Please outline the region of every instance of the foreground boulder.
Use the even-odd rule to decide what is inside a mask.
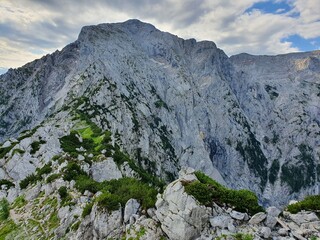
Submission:
[[[201,235],[201,231],[207,223],[209,218],[208,211],[206,207],[199,205],[195,199],[191,196],[187,195],[184,189],[182,180],[179,179],[169,184],[162,195],[158,195],[158,198],[156,204],[156,215],[160,222],[162,230],[167,234],[170,239],[175,240],[184,239],[188,240],[197,238]]]

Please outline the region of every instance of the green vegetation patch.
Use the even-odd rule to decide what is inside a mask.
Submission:
[[[23,189],[27,188],[30,184],[36,183],[39,179],[37,175],[33,174],[29,175],[24,179],[20,181],[20,188]]]
[[[79,154],[78,153],[76,150],[77,147],[78,149],[81,145],[81,141],[80,143],[78,136],[77,138],[77,132],[75,131],[71,131],[69,135],[65,136],[63,136],[60,140],[61,147],[64,151],[65,152],[69,153],[71,156],[75,157]]]
[[[24,179],[20,181],[20,188],[23,189],[27,188],[28,186],[37,182],[38,181],[42,180],[42,175],[51,173],[52,171],[51,162],[46,164],[41,168],[37,168],[35,174],[31,174],[29,175]]]
[[[36,141],[32,143],[31,144],[31,149],[30,154],[34,154],[39,150],[41,145],[46,143],[46,141],[42,140],[38,141]]]
[[[117,210],[120,206],[124,207],[127,201],[131,198],[137,199],[140,203],[143,209],[146,209],[154,206],[156,199],[157,191],[155,188],[151,187],[147,184],[143,183],[136,179],[130,178],[120,178],[122,179],[107,181],[109,182],[104,182],[104,189],[102,190],[103,194],[100,195],[97,199],[98,205],[106,208],[110,211]]]
[[[13,183],[10,181],[6,179],[0,179],[0,186],[5,185],[8,187],[6,188],[14,187],[15,186],[14,183]]]
[[[110,144],[111,138],[111,133],[108,131],[103,132],[98,126],[89,120],[86,122],[82,120],[80,123],[75,126],[76,130],[72,130],[69,135],[60,138],[60,143],[63,150],[68,153],[73,157],[77,157],[79,153],[76,149],[82,147],[85,149],[87,154],[91,153],[94,155],[98,155],[102,149],[105,149],[107,153],[106,156],[110,156],[112,148]],[[79,137],[81,137],[82,141],[79,140]]]
[[[75,186],[79,192],[80,191],[83,194],[85,191],[86,190],[90,191],[91,193],[95,193],[99,191],[103,188],[103,184],[98,182],[97,182],[88,176],[86,175],[81,175],[76,178],[76,182]]]
[[[87,203],[85,207],[83,208],[82,217],[83,218],[90,214],[92,210],[93,205],[93,201],[92,203]]]
[[[320,209],[320,195],[315,195],[311,196],[308,196],[303,200],[294,204],[289,205],[287,208],[287,209],[289,212],[294,214],[299,212],[300,211],[304,210],[311,211],[319,211]]]
[[[265,210],[258,204],[258,199],[256,195],[252,192],[248,190],[236,190],[228,189],[223,186],[215,181],[204,174],[200,172],[196,172],[196,175],[199,181],[191,182],[184,182],[185,190],[188,194],[193,196],[202,204],[207,206],[211,206],[213,202],[221,205],[226,204],[233,206],[235,210],[243,212],[247,212],[252,215],[258,212],[261,212]]]
[[[12,152],[12,156],[16,154],[17,153],[21,155],[25,153],[25,151],[21,149],[16,148],[16,150],[15,148]]]
[[[60,173],[54,173],[56,174],[51,174],[51,175],[47,177],[46,182],[49,183],[50,183],[59,178],[62,176]]]
[[[9,204],[7,200],[7,199],[4,198],[0,200],[0,220],[3,221],[7,219],[8,219],[9,215],[10,215],[9,210]]]
[[[23,139],[31,137],[37,130],[41,125],[39,125],[31,130],[26,130],[22,131],[20,135],[17,139],[19,141],[23,140]]]
[[[20,195],[22,196],[17,197],[13,203],[12,206],[12,208],[20,208],[26,205],[27,203],[27,202],[24,195]]]
[[[0,240],[5,240],[7,236],[18,228],[16,224],[12,221],[14,220],[9,220],[2,222],[0,226]]]
[[[58,190],[59,196],[60,194],[61,199],[63,199],[67,198],[68,194],[68,190],[67,190],[66,186],[61,186]]]
[[[255,237],[251,234],[241,233],[235,233],[237,234],[233,235],[234,239],[237,240],[253,240],[254,238]]]
[[[50,162],[46,164],[41,168],[37,168],[36,171],[38,176],[40,177],[40,176],[48,174],[52,172],[52,163]]]
[[[81,169],[81,167],[75,162],[68,162],[67,166],[62,169],[63,173],[63,179],[66,181],[76,180],[79,177],[85,175],[83,176],[87,176],[87,173]]]
[[[81,223],[81,221],[78,221],[72,225],[71,228],[72,231],[77,231]]]
[[[10,152],[10,150],[18,143],[11,143],[11,145],[7,147],[4,147],[0,148],[0,159],[4,157],[6,154]]]

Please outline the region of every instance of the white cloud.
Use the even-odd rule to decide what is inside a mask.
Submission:
[[[320,21],[320,1],[316,0],[297,0],[292,2],[295,7],[295,11],[299,12],[300,14],[300,20],[304,22],[305,23],[310,23],[318,21]]]
[[[276,2],[285,1],[294,8],[288,13],[276,14],[265,13],[255,10],[251,12],[246,12],[254,3],[268,0],[243,0],[239,1],[227,0],[165,0],[161,1],[155,0],[105,0],[88,2],[84,0],[28,0],[0,0],[0,67],[16,67],[41,56],[42,53],[47,53],[62,47],[76,39],[82,26],[96,24],[104,22],[120,22],[132,18],[138,18],[143,21],[150,22],[163,31],[167,31],[185,38],[195,38],[199,40],[212,40],[229,55],[244,52],[255,54],[273,54],[299,51],[288,42],[281,40],[293,34],[298,34],[305,38],[312,38],[319,37],[320,21],[320,1],[312,0],[272,0]],[[292,17],[293,13],[297,17]]]

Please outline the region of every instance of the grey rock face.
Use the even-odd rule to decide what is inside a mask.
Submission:
[[[210,223],[212,227],[217,227],[223,229],[227,229],[229,224],[233,222],[232,218],[230,216],[224,215],[220,215],[222,216],[217,216],[213,218],[210,218]]]
[[[258,213],[253,216],[252,217],[249,221],[249,223],[255,225],[253,224],[258,224],[263,221],[265,220],[267,215],[265,213],[261,212],[259,213]]]
[[[184,192],[184,188],[180,180],[176,180],[168,185],[163,194],[158,196],[156,204],[156,215],[161,225],[162,230],[167,234],[169,238],[174,240],[183,239],[189,240],[200,236],[201,229],[208,219],[206,208],[203,206],[199,206],[194,198],[188,195]]]
[[[130,219],[131,216],[137,213],[140,207],[140,206],[139,202],[135,199],[129,199],[125,206],[124,213],[124,222],[127,223]]]
[[[281,212],[281,210],[280,210],[275,207],[269,207],[266,209],[267,215],[266,222],[266,226],[270,227],[271,228],[272,228],[276,225],[277,221],[277,219],[278,217]]]
[[[105,181],[106,180],[118,179],[122,177],[122,175],[120,171],[115,163],[112,158],[109,158],[100,162],[94,162],[91,167],[92,178],[96,181],[101,182]]]
[[[23,157],[18,154],[11,155],[13,150],[3,157],[3,176],[18,181],[33,173],[37,167],[47,162],[55,155],[61,153],[59,138],[69,133],[71,119],[66,109],[73,106],[75,100],[80,98],[88,100],[82,105],[82,110],[90,114],[91,120],[104,129],[112,132],[113,143],[119,144],[136,161],[150,160],[153,164],[144,163],[146,168],[152,166],[151,171],[160,176],[172,179],[181,167],[188,166],[201,171],[232,188],[247,188],[258,194],[260,200],[266,205],[284,206],[291,198],[301,198],[309,193],[318,193],[319,177],[308,169],[319,168],[319,81],[320,75],[319,52],[270,56],[253,56],[242,54],[229,58],[212,41],[197,42],[193,39],[184,40],[168,33],[163,33],[151,25],[132,20],[119,24],[102,24],[83,28],[77,41],[54,53],[0,76],[0,140],[4,141],[17,136],[21,131],[35,127],[41,123],[45,125],[37,130],[36,134],[43,136],[47,142],[34,154],[30,154],[30,144],[37,139],[29,138],[20,141],[18,146],[24,151]],[[102,180],[106,177],[96,169],[96,178]],[[127,165],[122,171],[128,175],[132,174]],[[303,175],[295,176],[297,164]]]
[[[271,229],[268,227],[262,227],[260,231],[260,233],[263,238],[268,239],[270,237],[271,233]]]
[[[245,216],[245,214],[240,212],[235,211],[231,211],[230,216],[235,219],[238,220],[244,220]]]

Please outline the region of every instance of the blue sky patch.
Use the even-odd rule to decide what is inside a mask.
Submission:
[[[265,2],[260,2],[256,3],[246,10],[245,12],[250,12],[254,10],[259,10],[262,12],[267,13],[278,14],[282,14],[290,11],[291,9],[292,11],[292,6],[283,1],[279,2],[271,1],[267,1]]]
[[[6,73],[8,69],[6,68],[4,68],[0,67],[0,75]]]
[[[301,51],[312,51],[316,49],[320,49],[320,37],[311,39],[306,39],[297,34],[295,34],[283,39],[282,38],[282,42],[292,42],[292,46],[297,48]]]

